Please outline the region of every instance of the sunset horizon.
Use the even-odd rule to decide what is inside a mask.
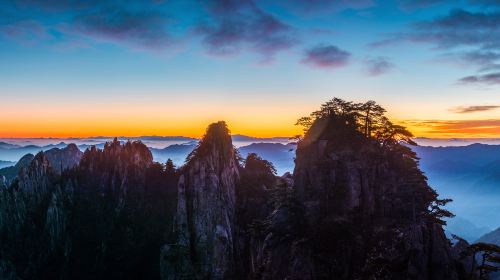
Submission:
[[[0,0],[0,280],[327,280],[500,280],[500,0]]]

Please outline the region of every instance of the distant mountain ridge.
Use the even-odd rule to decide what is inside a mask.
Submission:
[[[479,242],[483,242],[495,244],[500,246],[500,227],[495,230],[484,235],[480,238],[478,240]]]

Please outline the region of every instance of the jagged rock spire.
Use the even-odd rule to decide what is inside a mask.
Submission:
[[[165,246],[163,253],[167,256],[176,254],[175,263],[167,263],[164,268],[164,279],[178,279],[179,275],[205,279],[221,279],[228,276],[234,267],[233,253],[235,245],[234,229],[235,205],[235,188],[239,175],[236,153],[227,127],[224,122],[218,122],[210,125],[198,146],[188,158],[187,163],[183,168],[178,187],[178,205],[176,218],[177,222],[176,229],[178,236],[178,243]]]

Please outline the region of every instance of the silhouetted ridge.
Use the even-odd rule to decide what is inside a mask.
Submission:
[[[175,231],[177,239],[175,243],[165,245],[162,254],[164,262],[162,274],[165,279],[178,279],[178,277],[189,279],[223,279],[233,275],[235,261],[234,252],[236,247],[235,224],[235,194],[236,184],[239,178],[239,165],[229,132],[224,122],[218,122],[210,125],[197,147],[189,156],[186,165],[182,168],[178,188],[178,204]]]
[[[326,103],[309,117],[300,119],[299,124],[305,125],[305,136],[299,140],[296,155],[294,174],[294,191],[281,202],[281,206],[273,213],[261,256],[260,279],[328,279],[334,275],[338,279],[363,279],[374,276],[379,279],[458,279],[459,261],[453,258],[449,244],[441,227],[443,217],[448,217],[452,214],[441,208],[449,200],[438,200],[435,191],[427,185],[426,179],[418,168],[415,154],[401,143],[412,143],[409,132],[405,128],[391,123],[384,115],[385,110],[373,102],[355,103],[334,99]],[[283,260],[278,256],[290,256]]]
[[[32,154],[26,154],[13,166],[7,167],[0,169],[0,177],[5,177],[5,183],[7,187],[12,181],[12,180],[18,176],[21,169],[30,165],[35,156]]]
[[[219,121],[219,122],[210,124],[208,127],[204,136],[199,142],[195,149],[189,154],[186,160],[188,164],[193,158],[208,156],[210,154],[218,154],[219,160],[222,162],[229,160],[234,155],[234,151],[231,137],[229,129],[224,121]]]
[[[71,143],[64,148],[53,148],[44,152],[52,166],[55,172],[59,174],[68,169],[73,168],[78,165],[83,155],[83,154],[78,148],[75,144]]]

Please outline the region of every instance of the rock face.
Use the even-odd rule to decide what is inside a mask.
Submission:
[[[375,279],[458,279],[458,262],[453,257],[449,243],[445,236],[441,226],[427,210],[435,193],[427,184],[415,161],[403,146],[397,145],[389,149],[370,139],[361,137],[356,131],[342,131],[332,125],[328,119],[319,119],[298,145],[294,176],[295,200],[288,206],[281,206],[272,214],[270,231],[265,240],[263,252],[260,258],[263,272],[260,277],[264,279],[329,279],[334,275],[339,279],[363,279],[371,277]]]
[[[54,276],[58,273],[48,272],[53,268],[47,263],[58,255],[58,250],[65,246],[66,225],[60,205],[56,200],[61,199],[61,191],[53,171],[44,153],[39,152],[27,167],[22,167],[18,177],[11,186],[0,191],[0,237],[2,241],[0,266],[7,270],[2,279],[37,278],[38,273]],[[57,217],[57,213],[62,213]]]
[[[122,144],[116,140],[106,144],[102,151],[91,147],[82,156],[74,147],[37,154],[28,166],[21,168],[19,174],[10,186],[0,189],[0,279],[159,279],[160,271],[158,258],[161,245],[169,241],[167,233],[171,227],[175,207],[177,178],[176,170],[152,162],[152,156],[148,148],[140,142],[129,142]],[[55,171],[49,158],[58,165],[60,173]]]
[[[31,163],[35,156],[32,154],[26,154],[13,166],[7,167],[0,169],[0,176],[4,176],[6,180],[6,184],[9,185],[12,180],[18,175],[20,171],[23,167],[27,167]]]
[[[83,155],[83,154],[78,148],[75,144],[69,144],[64,148],[53,148],[44,152],[44,153],[54,172],[59,175],[65,170],[76,167],[79,163]],[[28,167],[35,157],[33,154],[26,154],[13,166],[0,169],[0,176],[4,176],[6,179],[8,185],[15,177],[19,175],[20,170],[24,167]]]
[[[237,181],[239,177],[239,166],[229,132],[224,121],[210,125],[204,137],[188,159],[187,163],[181,171],[178,188],[178,204],[176,218],[177,243],[165,246],[163,254],[168,258],[169,254],[173,260],[176,254],[181,253],[175,263],[165,263],[164,279],[179,279],[183,277],[191,277],[197,279],[222,279],[232,274],[234,267],[235,233],[235,191]]]
[[[55,148],[51,149],[44,152],[48,160],[56,173],[61,174],[65,170],[76,167],[79,163],[83,155],[83,151],[82,153],[75,144],[68,144],[64,149]]]

